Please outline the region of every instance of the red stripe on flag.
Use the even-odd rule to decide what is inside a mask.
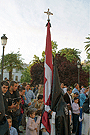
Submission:
[[[48,113],[45,111],[42,118],[42,122],[43,124],[46,128],[48,133],[52,132],[51,131],[51,129],[50,122],[48,117]]]
[[[50,23],[48,21],[47,32],[46,45],[45,56],[46,54],[46,64],[51,68],[49,69],[53,70],[52,59],[52,47],[51,40],[50,27]]]

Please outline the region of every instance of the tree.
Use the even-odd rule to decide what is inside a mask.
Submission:
[[[55,55],[58,56],[57,59],[57,65],[60,78],[60,82],[62,82],[68,85],[74,85],[74,83],[78,82],[78,75],[77,60],[80,60],[80,54],[81,52],[79,50],[79,49],[72,48],[74,49],[69,48],[65,48],[58,51],[58,54],[57,51],[57,46],[58,46],[56,42],[54,41],[52,41],[52,53],[55,58]],[[45,52],[44,50],[42,53],[42,58],[40,61],[39,57],[35,56],[31,68],[31,72],[32,84],[39,84],[41,81],[43,84],[43,78],[41,77],[44,77],[44,67],[42,66],[40,66],[44,64]],[[86,72],[82,70],[82,66],[81,65],[80,71],[80,75],[83,75],[79,77],[81,78],[80,79],[81,85],[83,85],[87,86],[88,84],[88,71],[86,74]]]
[[[78,70],[77,65],[75,61],[70,62],[69,59],[68,61],[64,55],[65,55],[64,53],[61,57],[60,54],[56,54],[56,61],[59,75],[60,81],[61,82],[65,83],[64,84],[73,86],[74,84],[78,82]],[[80,67],[80,85],[88,86],[88,78],[89,74],[82,70],[82,64]]]
[[[26,82],[30,83],[31,80],[30,67],[28,67],[24,69],[22,73],[21,79],[21,83]]]
[[[20,70],[24,69],[23,68],[23,60],[22,62],[23,58],[22,60],[21,55],[18,51],[17,53],[11,52],[13,53],[9,53],[4,56],[4,68],[2,69],[7,69],[5,70],[9,71],[9,79],[11,82],[12,78],[12,73],[13,69]],[[1,62],[2,64],[2,61]]]
[[[70,62],[70,61],[66,59],[65,55],[64,53],[61,57],[60,54],[56,54],[56,60],[58,71],[60,82],[62,82],[67,85],[69,86],[69,85],[73,86],[74,84],[78,82],[78,70],[76,61],[74,61]],[[44,79],[44,62],[38,62],[40,63],[35,63],[31,68],[31,75],[32,81],[32,85],[35,85],[41,83],[43,84],[44,82],[43,83]],[[86,72],[82,70],[82,66],[81,64],[80,71],[80,85],[88,86],[88,71],[86,74]]]
[[[90,62],[90,42],[90,37],[87,37],[85,38],[89,40],[89,41],[83,42],[88,44],[85,45],[85,48],[87,55],[88,62]],[[89,35],[90,35],[90,34],[89,33]]]
[[[33,59],[34,57],[33,63],[36,63],[40,61],[38,56],[34,55]]]
[[[52,40],[51,42],[52,44],[52,53],[55,58],[55,56],[58,52],[62,57],[63,53],[65,58],[66,56],[67,60],[71,61],[69,62],[80,60],[80,55],[81,51],[78,50],[80,49],[74,49],[76,48],[70,49],[72,48],[66,48],[62,49],[57,52],[58,47],[57,42]],[[34,58],[35,59],[31,62],[35,63],[36,62],[40,62],[38,61],[44,62],[45,56],[45,50],[44,52],[43,50],[42,55],[41,61],[38,56],[34,55],[33,59]]]
[[[34,56],[32,62],[31,60],[29,64],[30,64],[28,67],[23,70],[21,78],[21,82],[28,82],[28,83],[32,82],[31,76],[31,72],[30,71],[32,66],[33,68],[33,65],[40,62],[39,57],[35,55]]]
[[[58,54],[59,52],[61,57],[64,53],[64,57],[67,57],[65,58],[71,62],[74,61],[76,61],[81,58],[78,57],[80,57],[80,53],[81,53],[78,49],[72,48],[74,49],[69,48],[65,48],[60,50],[59,49]]]
[[[83,67],[83,70],[87,72],[89,72],[89,78],[90,78],[90,37],[87,37],[85,38],[89,40],[89,41],[83,42],[86,43],[85,48],[86,53],[87,55],[87,59],[86,66]],[[90,35],[89,33],[88,35]],[[89,81],[90,81],[90,80],[89,80]]]
[[[31,85],[34,86],[38,84],[43,84],[44,78],[44,62],[38,62],[34,64],[31,68],[30,73],[31,71],[31,76],[32,80],[31,81]]]
[[[32,62],[31,60],[28,67],[24,69],[22,73],[21,82],[28,82],[28,83],[32,82],[31,79],[32,81],[31,76],[31,71],[30,73],[31,69],[31,66],[32,68],[35,64],[40,62],[39,57],[35,55],[34,56]]]
[[[58,50],[57,46],[58,46],[56,41],[51,41],[52,45],[52,53],[55,58],[55,56],[57,52],[57,48]]]

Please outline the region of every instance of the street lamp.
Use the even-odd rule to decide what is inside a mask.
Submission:
[[[3,36],[1,38],[1,43],[3,47],[3,51],[2,60],[2,66],[1,71],[2,81],[3,79],[3,73],[4,61],[4,50],[6,43],[7,45],[7,39],[8,39],[5,35],[7,34],[3,34]]]
[[[80,86],[80,61],[78,59],[77,63],[78,73],[78,83]]]

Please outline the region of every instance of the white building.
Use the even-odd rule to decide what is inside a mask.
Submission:
[[[19,81],[20,82],[22,74],[22,71],[19,70],[19,72],[17,69],[13,69],[12,74],[12,79],[15,81]],[[5,78],[5,76],[8,80],[9,78],[9,72],[5,69],[4,68],[3,75],[3,81]],[[24,63],[23,68],[27,68],[28,65],[29,67],[29,64],[25,64]],[[1,75],[1,71],[0,69],[0,73]]]

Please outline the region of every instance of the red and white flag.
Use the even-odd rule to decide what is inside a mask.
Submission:
[[[51,98],[50,100],[51,93],[52,81],[53,83],[52,79],[53,81],[53,69],[52,54],[52,50],[51,39],[50,28],[50,24],[48,21],[47,28],[47,32],[46,43],[45,56],[44,71],[44,89],[43,93],[44,105],[48,107],[51,103]],[[49,120],[47,111],[45,111],[42,117],[42,123],[45,127],[48,133],[49,132],[50,133],[51,132],[51,128]]]

